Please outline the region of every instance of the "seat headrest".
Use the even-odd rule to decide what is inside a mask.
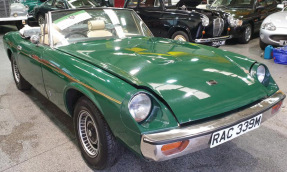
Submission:
[[[91,20],[93,21],[88,21],[88,29],[91,30],[104,30],[105,28],[105,22],[102,20]]]

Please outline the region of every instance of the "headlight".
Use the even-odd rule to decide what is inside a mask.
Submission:
[[[267,23],[263,23],[261,27],[263,29],[265,29],[271,31],[275,31],[276,30],[276,26],[271,22]]]
[[[239,19],[236,19],[232,16],[234,15],[229,15],[228,18],[228,22],[231,27],[235,27],[242,26],[243,22],[243,21]]]
[[[209,25],[209,18],[205,15],[202,14],[201,19],[202,21],[202,25],[205,27]]]
[[[266,71],[264,66],[262,65],[260,65],[257,69],[257,73],[256,71],[257,75],[257,78],[260,83],[262,83],[264,80],[266,75]]]
[[[265,65],[259,64],[255,64],[252,69],[251,74],[254,78],[255,76],[259,82],[265,86],[268,86],[270,81],[270,77],[271,77],[268,69]]]
[[[135,121],[140,122],[146,119],[148,116],[150,112],[152,105],[151,99],[150,98],[147,94],[143,93],[139,93],[132,98],[131,99],[128,105],[129,111],[132,116],[135,120]]]

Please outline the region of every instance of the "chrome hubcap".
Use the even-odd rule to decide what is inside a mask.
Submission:
[[[251,28],[249,27],[247,27],[245,31],[245,40],[248,41],[250,40],[251,36]]]
[[[78,120],[79,120],[78,125],[78,129],[81,142],[82,145],[85,151],[88,155],[89,156],[93,158],[97,156],[99,151],[99,140],[98,131],[95,123],[90,113],[84,110],[83,109],[80,113]]]
[[[182,35],[178,35],[176,36],[175,36],[174,40],[182,41],[186,42],[186,38]]]
[[[20,81],[20,75],[19,70],[17,64],[15,60],[13,60],[13,72],[16,82],[19,83]]]

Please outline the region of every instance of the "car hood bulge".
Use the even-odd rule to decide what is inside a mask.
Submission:
[[[276,27],[281,28],[287,28],[287,11],[283,11],[285,12],[279,12],[272,14],[265,19],[264,22],[265,23],[272,22]]]
[[[166,39],[156,38],[127,38],[122,40],[115,40],[93,41],[89,42],[72,44],[68,46],[59,47],[58,50],[71,54],[105,70],[135,85],[147,87],[159,96],[163,98],[170,107],[180,123],[184,123],[204,118],[209,117],[241,107],[262,98],[267,95],[266,90],[254,79],[248,74],[248,70],[254,61],[244,57],[210,47],[188,43],[181,43]],[[242,61],[241,65],[238,61]]]

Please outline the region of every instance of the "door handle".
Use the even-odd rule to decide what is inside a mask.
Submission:
[[[23,48],[19,45],[18,44],[17,48],[20,52],[22,49]]]

